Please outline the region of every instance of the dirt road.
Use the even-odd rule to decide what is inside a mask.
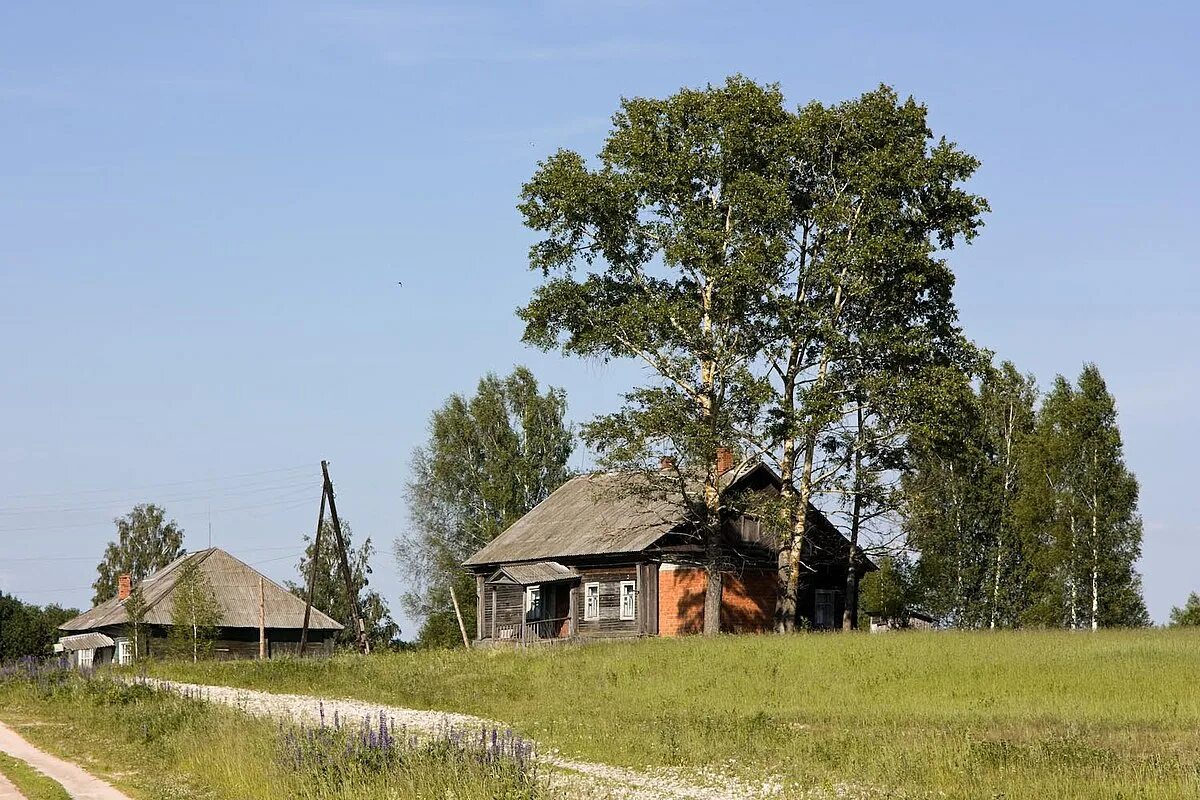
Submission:
[[[0,722],[0,750],[27,763],[39,771],[61,784],[71,797],[77,800],[131,800],[128,796],[74,764],[47,753],[33,746],[11,728]],[[4,787],[0,784],[0,798],[6,797]],[[11,797],[22,797],[13,787]]]
[[[768,780],[756,786],[717,774],[702,776],[668,770],[642,771],[596,763],[573,760],[539,747],[539,760],[548,767],[547,774],[557,795],[589,800],[613,798],[617,800],[757,800],[782,796],[782,788],[776,781]],[[328,719],[336,712],[344,720],[357,720],[383,713],[408,729],[435,733],[447,727],[475,731],[494,722],[467,715],[378,705],[352,700],[302,695],[279,694],[227,687],[149,680],[150,684],[176,692],[235,707],[251,715],[289,718],[296,721],[319,722],[322,706]]]

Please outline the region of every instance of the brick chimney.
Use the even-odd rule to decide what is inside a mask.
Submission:
[[[128,574],[123,574],[118,577],[118,600],[122,601],[129,597],[131,593],[131,576]]]
[[[672,471],[675,469],[676,463],[674,458],[669,456],[660,456],[659,467],[661,471]]]
[[[717,457],[716,466],[718,475],[721,475],[733,469],[734,463],[734,454],[732,448],[728,447],[719,447],[717,450]]]

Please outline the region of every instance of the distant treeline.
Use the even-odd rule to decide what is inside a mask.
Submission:
[[[76,609],[65,609],[55,604],[40,606],[26,603],[13,596],[0,591],[0,663],[28,656],[43,657],[51,654],[53,645],[58,639],[57,626],[81,613]]]

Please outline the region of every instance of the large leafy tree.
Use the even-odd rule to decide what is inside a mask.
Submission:
[[[785,109],[778,89],[731,77],[724,86],[681,92],[665,100],[625,99],[594,169],[576,153],[561,151],[544,163],[524,189],[526,224],[548,235],[531,250],[531,264],[548,278],[523,311],[527,341],[586,357],[637,359],[649,368],[651,381],[628,394],[621,410],[584,427],[584,438],[614,466],[647,468],[656,453],[675,455],[679,476],[659,478],[694,515],[707,555],[706,632],[714,632],[720,595],[719,519],[729,499],[712,464],[720,444],[741,438],[747,455],[774,458],[784,479],[784,536],[778,624],[783,631],[795,626],[807,503],[836,475],[847,470],[846,448],[822,449],[822,441],[855,409],[852,392],[875,376],[930,360],[930,350],[957,336],[950,294],[954,277],[937,252],[975,234],[987,203],[960,188],[979,163],[950,143],[933,141],[923,107],[884,88],[832,107],[813,102],[794,113]]]
[[[174,520],[168,520],[164,508],[151,503],[137,505],[127,514],[114,520],[117,528],[117,539],[107,545],[102,561],[97,566],[98,577],[93,586],[93,604],[97,605],[117,595],[118,576],[125,574],[130,575],[134,585],[184,554],[183,541],[184,532]]]
[[[369,588],[370,576],[373,571],[371,564],[376,549],[368,536],[356,550],[353,545],[353,532],[347,520],[339,519],[346,547],[355,604],[364,625],[371,649],[384,649],[396,644],[401,631],[392,618],[385,600],[378,592]],[[356,643],[351,601],[347,596],[345,580],[341,572],[335,532],[331,521],[325,520],[322,528],[320,553],[316,554],[318,566],[313,594],[313,605],[345,626],[336,639],[338,645],[350,646]],[[299,580],[285,582],[286,588],[298,597],[307,598],[308,587],[315,551],[313,537],[307,534],[303,537],[306,551],[297,565]]]
[[[461,640],[450,593],[453,586],[468,631],[474,629],[476,596],[472,579],[460,568],[463,561],[544,499],[571,476],[567,465],[573,446],[573,432],[565,419],[567,398],[560,388],[541,389],[529,369],[518,367],[506,378],[490,374],[479,381],[473,396],[453,395],[431,415],[428,442],[415,450],[411,461],[412,475],[407,487],[411,529],[395,543],[397,561],[413,588],[405,597],[407,611],[422,622],[417,641],[427,646],[451,646]]]
[[[722,560],[719,533],[726,488],[717,471],[717,449],[733,443],[738,425],[756,416],[755,382],[746,368],[761,352],[763,298],[783,270],[792,226],[792,165],[789,154],[793,118],[784,108],[780,91],[734,76],[723,85],[680,92],[666,99],[624,98],[594,167],[576,152],[561,150],[543,162],[524,188],[520,208],[529,227],[545,236],[530,249],[530,266],[546,278],[521,313],[527,342],[584,358],[636,360],[647,369],[647,383],[626,394],[622,408],[583,427],[583,438],[611,468],[641,472],[645,480],[629,481],[628,491],[653,491],[691,512],[708,571],[704,632],[718,631]],[[668,475],[652,468],[668,454],[677,468]]]
[[[818,494],[842,483],[848,471],[862,476],[863,446],[824,447],[832,431],[869,426],[894,444],[876,450],[877,474],[902,453],[917,407],[933,408],[937,398],[921,396],[926,382],[912,377],[921,370],[952,365],[965,369],[970,350],[958,332],[952,296],[954,276],[941,253],[977,234],[987,202],[961,188],[979,162],[944,139],[935,140],[927,124],[925,107],[910,99],[901,101],[889,87],[881,88],[832,107],[813,102],[797,111],[790,140],[790,229],[785,270],[766,292],[770,340],[761,360],[772,394],[764,435],[754,444],[775,461],[784,480],[787,536],[780,580],[777,627],[787,631],[795,625],[808,502]],[[862,498],[870,481],[854,489],[856,478],[850,478],[851,493]],[[894,401],[903,394],[908,408]]]

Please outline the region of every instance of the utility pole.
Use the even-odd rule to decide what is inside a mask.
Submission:
[[[265,628],[265,579],[260,575],[259,585],[260,593],[259,645],[259,659],[264,661],[267,657],[267,646]]]
[[[324,482],[324,490],[329,506],[340,563],[340,568],[346,588],[347,598],[351,610],[356,631],[357,646],[362,654],[369,654],[369,644],[366,637],[365,626],[358,609],[357,598],[349,565],[344,538],[341,529],[335,502],[335,495],[329,474],[327,461],[322,460],[321,464]]]
[[[303,656],[306,649],[311,613],[314,597],[316,578],[318,574],[321,550],[321,538],[326,506],[326,493],[323,481],[320,503],[320,507],[309,570],[306,603],[298,652],[298,656]]]

